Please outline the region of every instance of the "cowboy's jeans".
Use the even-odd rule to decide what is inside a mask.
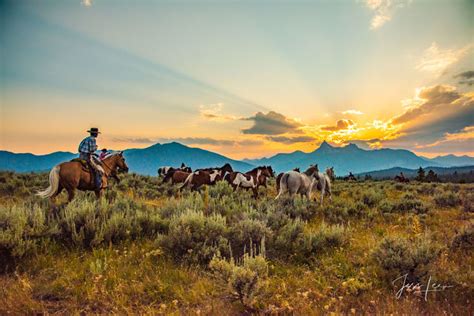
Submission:
[[[80,153],[80,159],[86,160],[89,164],[94,175],[94,182],[97,189],[100,189],[102,186],[102,178],[103,170],[101,165],[96,161],[96,157],[92,155],[88,155],[83,153]]]

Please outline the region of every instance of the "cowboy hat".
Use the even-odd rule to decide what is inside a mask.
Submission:
[[[99,129],[95,127],[91,128],[86,132],[92,133],[95,133],[100,134]]]

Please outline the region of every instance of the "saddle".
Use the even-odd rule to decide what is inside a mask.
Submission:
[[[69,161],[73,162],[77,162],[81,163],[82,169],[83,171],[88,173],[91,175],[91,179],[94,179],[96,171],[95,170],[89,163],[89,162],[83,159],[79,158],[75,158]],[[107,187],[107,179],[104,175],[102,178],[102,187],[105,188]]]
[[[79,158],[75,158],[70,161],[72,162],[77,162],[81,163],[82,167],[85,170],[83,171],[91,172],[92,170],[92,169],[87,161],[83,159]]]

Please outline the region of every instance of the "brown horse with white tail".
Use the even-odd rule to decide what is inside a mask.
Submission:
[[[71,161],[62,163],[57,165],[50,171],[49,178],[49,187],[44,190],[37,193],[37,195],[43,198],[49,198],[52,203],[54,203],[54,199],[65,189],[68,194],[68,200],[69,202],[74,198],[76,189],[83,191],[94,191],[98,198],[102,195],[103,191],[107,186],[107,179],[111,177],[116,177],[118,171],[128,172],[128,167],[123,156],[123,152],[119,152],[108,155],[102,162],[102,166],[104,170],[104,180],[100,188],[96,187],[93,173],[91,173],[90,168],[85,167],[81,161]]]

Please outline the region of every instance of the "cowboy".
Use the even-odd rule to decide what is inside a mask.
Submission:
[[[95,178],[95,184],[98,189],[100,189],[102,185],[102,175],[105,173],[101,165],[100,161],[95,153],[97,149],[96,139],[99,133],[99,129],[94,127],[87,131],[91,135],[82,140],[80,144],[78,149],[80,157],[80,159],[86,160],[92,168]]]

